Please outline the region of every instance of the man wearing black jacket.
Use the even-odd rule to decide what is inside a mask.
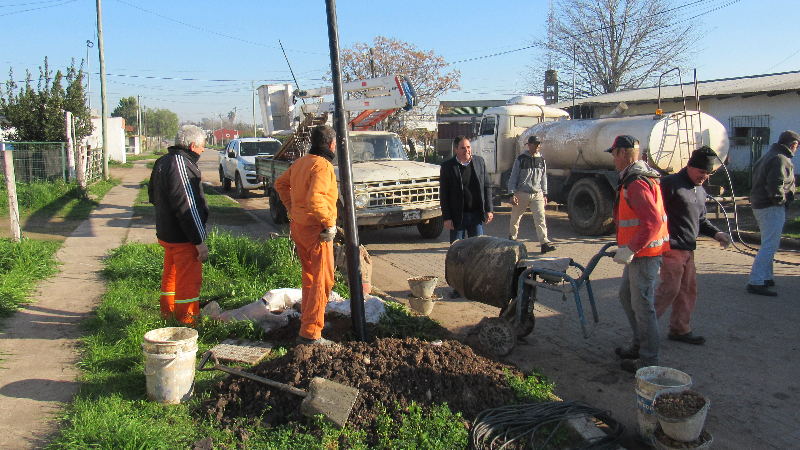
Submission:
[[[470,237],[483,235],[483,223],[490,223],[493,218],[493,207],[490,181],[483,158],[479,156],[473,156],[470,141],[464,136],[459,136],[454,139],[454,149],[456,156],[442,164],[440,170],[440,202],[445,228],[450,229],[450,243],[463,238]]]
[[[209,213],[201,182],[201,173],[196,163],[204,151],[205,134],[200,128],[192,125],[184,125],[177,133],[174,146],[168,148],[168,154],[159,158],[154,165],[148,188],[149,197],[155,208],[156,218],[156,230],[158,241],[165,251],[161,287],[160,305],[162,319],[174,315],[179,322],[192,326],[199,313],[199,294],[202,284],[202,262],[208,258],[209,252],[205,241],[207,237],[205,227]]]
[[[670,249],[663,253],[660,274],[661,281],[655,293],[655,306],[657,317],[661,317],[668,307],[672,306],[668,339],[696,345],[705,343],[705,338],[691,332],[690,321],[697,299],[696,269],[694,261],[694,251],[696,247],[696,239],[700,234],[713,238],[726,248],[731,242],[729,235],[722,232],[706,218],[706,192],[702,186],[713,170],[717,155],[711,148],[704,146],[693,152],[687,166],[677,173],[663,178],[660,183],[664,207],[666,212],[670,243]]]

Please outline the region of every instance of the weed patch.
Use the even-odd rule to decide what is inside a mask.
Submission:
[[[0,317],[6,317],[17,311],[20,305],[30,301],[29,295],[34,289],[37,282],[50,276],[57,272],[57,263],[53,257],[60,246],[60,242],[25,239],[19,242],[8,239],[0,239]]]

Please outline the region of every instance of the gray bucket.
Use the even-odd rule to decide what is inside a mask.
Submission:
[[[641,437],[647,444],[654,445],[656,440],[653,434],[658,422],[653,409],[653,401],[656,395],[663,392],[683,392],[691,388],[692,382],[691,377],[683,372],[671,368],[658,366],[649,366],[638,369],[636,373],[637,414],[638,430]]]

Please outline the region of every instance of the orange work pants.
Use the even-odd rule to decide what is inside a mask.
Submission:
[[[321,333],[324,326],[324,315],[329,296],[334,284],[334,267],[333,242],[320,242],[320,234],[323,230],[322,225],[302,225],[292,220],[290,225],[291,235],[296,245],[302,269],[302,291],[300,336],[310,339],[317,339],[321,337]]]
[[[659,319],[671,305],[670,323],[669,328],[671,332],[678,334],[685,334],[691,331],[690,321],[697,302],[696,268],[694,260],[694,251],[688,250],[670,249],[662,254],[662,263],[660,271],[661,282],[656,290],[654,306]]]
[[[193,327],[196,318],[199,314],[199,295],[202,284],[202,262],[198,260],[199,253],[195,245],[189,242],[175,244],[157,240],[165,250],[162,275],[160,303],[161,317],[165,319],[174,315],[179,322]]]

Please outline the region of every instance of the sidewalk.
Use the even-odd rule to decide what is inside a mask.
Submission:
[[[64,242],[56,257],[61,264],[59,274],[41,283],[34,297],[34,302],[7,320],[0,334],[0,448],[10,450],[43,448],[58,425],[57,414],[79,389],[77,363],[79,359],[77,340],[80,336],[79,323],[86,318],[99,301],[104,291],[104,284],[98,272],[102,267],[102,260],[108,251],[121,245],[126,240],[140,181],[150,175],[143,162],[124,172],[122,183],[111,190],[92,213]]]

